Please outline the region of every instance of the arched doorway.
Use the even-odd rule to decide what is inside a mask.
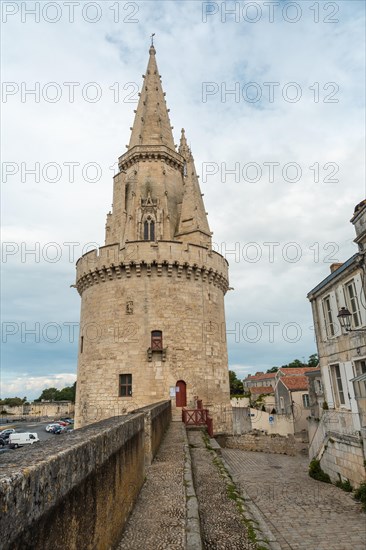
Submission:
[[[187,403],[186,398],[186,384],[184,381],[180,380],[176,382],[176,406],[179,407],[185,407]]]

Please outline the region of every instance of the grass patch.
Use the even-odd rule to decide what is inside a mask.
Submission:
[[[362,504],[362,508],[366,513],[366,482],[362,482],[358,488],[354,491],[354,498]]]
[[[320,465],[320,461],[316,459],[314,459],[310,462],[309,469],[309,476],[316,480],[321,481],[327,483],[331,483],[331,481],[330,476],[323,471]]]
[[[343,491],[348,492],[352,492],[353,490],[353,488],[349,480],[343,481],[340,478],[335,484],[335,485],[343,490]]]

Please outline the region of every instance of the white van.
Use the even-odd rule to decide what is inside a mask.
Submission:
[[[24,433],[16,433],[10,434],[9,439],[9,447],[14,448],[16,448],[25,445],[32,444],[38,442],[39,442],[38,434],[36,433],[31,433],[28,432]]]

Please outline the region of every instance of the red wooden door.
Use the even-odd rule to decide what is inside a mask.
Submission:
[[[176,406],[179,407],[185,407],[186,405],[186,383],[181,380],[176,383]]]

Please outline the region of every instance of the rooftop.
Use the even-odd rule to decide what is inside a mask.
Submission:
[[[272,386],[257,386],[259,387],[254,387],[250,388],[250,393],[253,394],[257,394],[259,395],[264,394],[269,394],[274,393],[274,390]]]
[[[285,386],[288,390],[293,391],[299,391],[308,390],[308,378],[305,376],[301,376],[297,375],[299,376],[285,376],[279,379]]]
[[[251,375],[247,375],[249,376],[245,379],[248,380],[258,380],[271,378],[275,378],[276,374],[277,373],[259,373],[261,374]]]
[[[297,368],[284,368],[278,369],[285,375],[283,376],[294,375],[303,375],[308,372],[311,373],[316,371],[319,370],[318,367],[301,367]]]

